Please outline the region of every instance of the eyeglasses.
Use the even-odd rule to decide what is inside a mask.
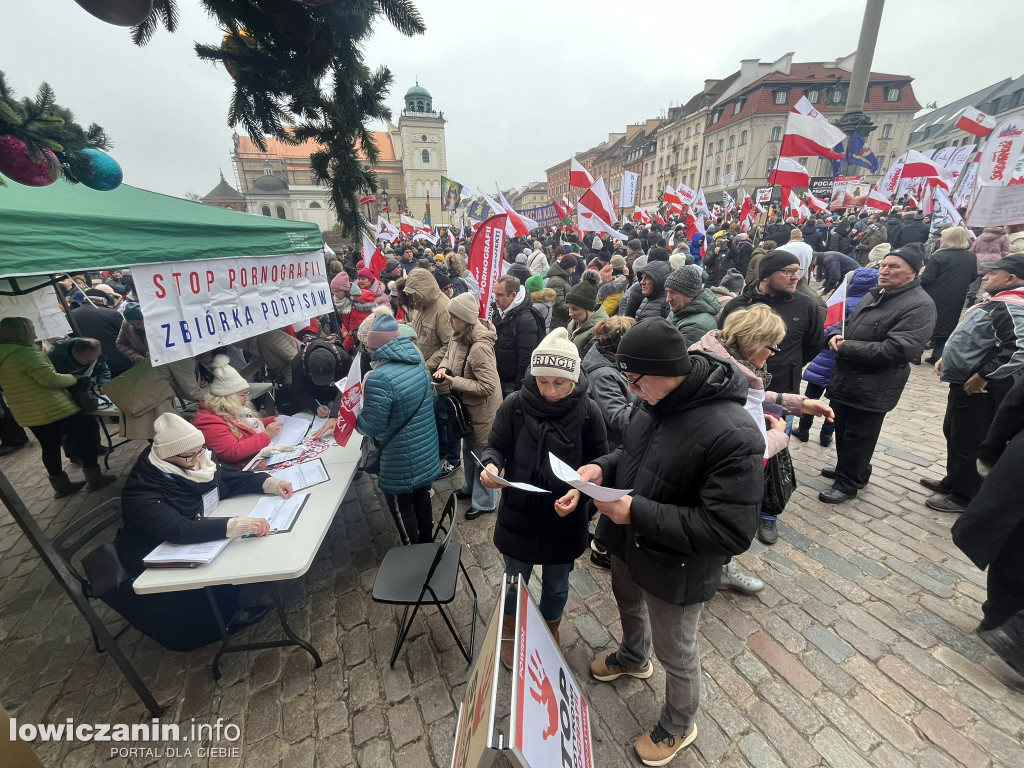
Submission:
[[[191,462],[192,461],[204,453],[207,449],[205,446],[204,447],[192,453],[188,454],[180,454],[175,457]]]
[[[766,348],[770,351],[772,355],[776,355],[781,353],[781,348],[777,346],[771,345],[767,345]]]
[[[782,274],[788,277],[791,277],[799,275],[799,268],[780,270]]]
[[[647,374],[642,374],[631,380],[625,372],[621,374],[628,386],[633,387],[637,387],[639,383]]]

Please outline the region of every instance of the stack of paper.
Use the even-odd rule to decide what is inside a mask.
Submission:
[[[310,414],[301,413],[293,416],[278,415],[277,422],[283,426],[275,437],[271,438],[271,445],[300,445],[312,423],[314,417]]]
[[[144,564],[149,567],[184,567],[191,568],[212,562],[225,548],[230,543],[231,539],[223,539],[214,541],[192,544],[181,544],[163,543],[156,548],[143,559]]]
[[[271,472],[272,476],[280,480],[291,482],[294,492],[330,480],[322,459],[318,458],[311,461],[305,462]]]

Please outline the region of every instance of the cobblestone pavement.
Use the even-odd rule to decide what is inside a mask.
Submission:
[[[927,510],[919,476],[942,477],[944,390],[926,365],[914,370],[900,407],[886,420],[870,486],[852,503],[832,507],[817,502],[821,467],[834,462],[834,449],[817,445],[817,423],[810,442],[793,446],[801,485],[780,522],[781,540],[770,550],[756,542],[739,562],[769,585],[756,598],[722,590],[706,607],[702,617],[703,701],[696,744],[673,762],[677,766],[885,768],[1013,767],[1024,765],[1024,695],[1005,684],[1010,672],[975,636],[985,579],[950,542],[951,517]],[[355,482],[310,572],[284,590],[294,628],[318,647],[325,665],[315,672],[308,654],[294,648],[228,656],[220,682],[210,676],[211,648],[191,654],[169,653],[129,629],[121,643],[159,701],[170,707],[163,721],[187,725],[225,720],[241,727],[239,759],[111,758],[109,746],[61,742],[36,746],[46,767],[139,766],[390,766],[412,768],[449,765],[457,707],[465,689],[467,666],[435,611],[422,612],[393,670],[388,665],[397,624],[396,611],[370,600],[376,565],[397,540],[389,514],[366,477]],[[0,701],[22,722],[145,722],[147,713],[109,659],[94,652],[88,629],[4,510],[0,515]],[[584,556],[577,563],[562,633],[565,653],[592,704],[596,765],[637,766],[631,742],[657,718],[665,679],[659,665],[652,679],[594,683],[586,672],[592,655],[611,648],[621,632],[607,572],[594,568]],[[34,448],[0,459],[0,464],[50,534],[117,491],[118,487],[53,502]],[[458,525],[466,563],[486,616],[497,598],[502,563],[491,542],[493,516]],[[139,447],[117,449],[110,465],[124,477]],[[463,592],[452,606],[461,631],[467,630],[471,603]],[[252,637],[275,636],[276,622],[268,620],[248,631]],[[438,482],[435,504],[439,508],[451,484]]]

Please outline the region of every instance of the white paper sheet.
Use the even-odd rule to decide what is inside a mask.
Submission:
[[[316,433],[318,431],[325,425],[329,418],[330,417],[315,417],[312,422],[309,432],[311,435]],[[328,435],[324,437],[330,437]]]
[[[329,475],[322,460],[318,458],[311,461],[305,462],[286,468],[271,472],[272,476],[280,480],[291,482],[294,492],[330,480]]]
[[[264,497],[259,500],[249,516],[255,518],[266,518],[270,526],[270,532],[275,533],[289,530],[307,498],[309,494],[294,494],[291,498],[285,499],[278,497]]]
[[[176,564],[206,564],[210,562],[230,543],[231,539],[221,539],[213,541],[191,544],[174,544],[166,542],[158,546],[143,559],[144,564],[158,567]]]
[[[301,444],[314,418],[312,415],[303,413],[292,416],[279,415],[276,420],[283,426],[276,436],[271,439],[271,445],[297,445]]]
[[[549,461],[554,475],[559,479],[594,499],[603,502],[610,502],[615,501],[631,493],[632,489],[624,490],[609,488],[580,480],[579,473],[549,451]]]
[[[304,449],[301,446],[294,451],[275,454],[270,457],[267,461],[267,467],[271,467],[281,463],[299,458],[302,454]]]
[[[511,487],[528,492],[539,493],[550,493],[547,490],[527,483],[508,481],[500,476],[493,473],[486,469],[479,458],[475,454],[471,454],[478,464],[483,470],[489,478],[502,487]]]

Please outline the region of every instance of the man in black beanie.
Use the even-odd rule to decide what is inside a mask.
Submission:
[[[795,255],[783,249],[775,249],[765,254],[760,260],[758,274],[759,280],[748,284],[741,294],[726,304],[719,318],[719,327],[723,326],[727,317],[735,310],[749,307],[758,302],[766,303],[786,324],[786,335],[779,345],[779,350],[768,359],[768,370],[772,377],[772,390],[779,393],[799,393],[802,368],[821,351],[824,345],[823,325],[815,301],[797,291],[800,273],[799,260]]]
[[[934,329],[937,309],[922,287],[918,275],[922,256],[919,246],[903,250],[890,252],[881,262],[877,287],[871,289],[842,327],[829,335],[828,346],[836,355],[836,364],[826,392],[835,413],[836,467],[821,469],[821,475],[834,480],[833,487],[819,492],[819,500],[826,503],[840,503],[854,498],[871,476],[871,459],[886,413],[896,407],[909,376],[909,362],[920,356]]]
[[[620,340],[615,361],[629,388],[642,399],[617,450],[580,469],[581,478],[604,486],[634,489],[616,502],[597,502],[598,510],[612,521],[605,540],[612,559],[612,587],[621,618],[622,641],[617,650],[599,655],[591,664],[592,677],[605,683],[625,675],[645,679],[654,674],[650,656],[652,645],[666,673],[666,699],[658,722],[634,744],[645,765],[663,765],[695,739],[701,680],[697,629],[702,605],[716,593],[726,560],[747,550],[754,536],[764,489],[764,439],[745,407],[747,381],[735,366],[699,351],[688,353],[681,334],[663,318],[652,318],[639,323]]]

